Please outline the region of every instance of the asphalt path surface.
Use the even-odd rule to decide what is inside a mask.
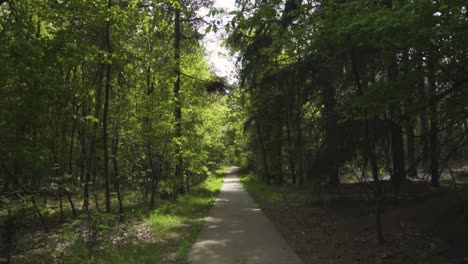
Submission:
[[[192,248],[188,258],[188,264],[252,264],[256,263],[275,264],[302,264],[301,260],[290,248],[283,237],[265,215],[243,187],[235,173],[236,168],[233,167],[226,177],[219,195],[214,206],[211,210],[199,235],[196,242]]]

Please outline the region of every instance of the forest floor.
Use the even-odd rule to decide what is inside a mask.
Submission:
[[[281,187],[263,184],[250,177],[244,176],[241,180],[248,191],[291,246],[305,263],[339,264],[358,263],[368,264],[381,263],[389,263],[409,264],[424,263],[435,264],[468,263],[468,189],[455,190],[441,188],[437,190],[420,183],[408,183],[402,186],[401,198],[397,205],[389,196],[384,207],[383,224],[385,243],[381,245],[377,244],[374,205],[368,187],[361,184],[345,184],[339,188],[336,195],[324,194],[311,196],[312,190],[290,185]],[[347,193],[363,193],[361,196],[346,196]],[[390,194],[390,185],[385,187]]]
[[[203,225],[205,218],[213,204],[222,184],[224,177],[224,171],[215,173],[203,182],[184,195],[179,196],[175,202],[159,200],[157,210],[148,210],[148,204],[126,203],[125,212],[125,220],[120,222],[117,216],[100,213],[93,213],[88,217],[82,211],[79,219],[69,219],[63,224],[59,224],[56,212],[46,215],[50,230],[48,234],[39,229],[30,215],[24,220],[34,222],[31,226],[16,222],[14,248],[10,248],[11,263],[153,263],[186,263],[186,258],[197,236]],[[0,264],[7,260],[3,257],[5,247],[2,243],[4,239],[0,239]],[[131,195],[127,193],[127,198],[134,200]],[[3,221],[0,216],[0,227]]]

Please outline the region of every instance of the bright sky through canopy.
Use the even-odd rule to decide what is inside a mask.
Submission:
[[[236,81],[235,63],[235,59],[230,56],[228,50],[223,46],[223,39],[226,34],[224,27],[231,17],[230,15],[223,16],[217,32],[209,32],[203,40],[206,50],[206,55],[209,62],[212,67],[213,71],[218,75],[222,77],[226,77],[230,84]],[[214,0],[214,7],[224,9],[228,13],[235,10],[235,0]]]

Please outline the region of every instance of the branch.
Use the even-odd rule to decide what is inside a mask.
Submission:
[[[198,18],[186,19],[182,19],[179,21],[184,22],[189,22],[200,21],[206,24],[211,25],[211,23],[207,21],[200,17],[196,17]]]
[[[186,77],[196,80],[203,82],[210,82],[210,80],[205,80],[189,75],[180,71],[179,72],[180,74]]]

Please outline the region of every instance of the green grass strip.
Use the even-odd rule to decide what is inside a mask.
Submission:
[[[86,245],[78,240],[72,247],[72,253],[67,258],[67,263],[167,263],[185,263],[192,246],[204,223],[204,219],[213,205],[222,185],[223,179],[222,174],[215,174],[219,176],[211,176],[204,182],[187,193],[178,197],[175,202],[165,202],[159,206],[157,210],[152,211],[146,219],[156,240],[155,242],[147,243],[131,243],[123,247],[113,247],[95,256],[93,261],[89,261]]]

